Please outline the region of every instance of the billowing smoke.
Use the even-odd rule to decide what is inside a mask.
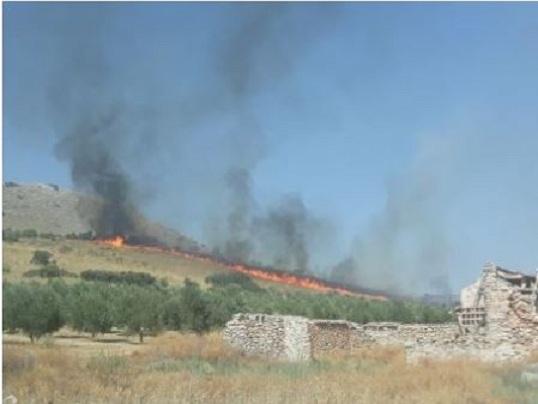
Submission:
[[[277,206],[257,208],[253,195],[253,170],[266,153],[264,146],[265,133],[254,112],[250,107],[255,96],[272,86],[276,86],[292,72],[294,64],[312,41],[314,33],[300,26],[300,21],[293,20],[293,6],[280,4],[255,8],[245,14],[225,45],[217,52],[218,58],[217,65],[221,74],[222,82],[229,92],[232,112],[235,119],[232,137],[240,144],[235,153],[234,165],[226,172],[225,181],[229,201],[226,232],[218,247],[228,259],[246,261],[269,262],[276,267],[302,272],[309,271],[309,255],[308,234],[314,239],[324,226],[316,226],[317,221],[307,209],[299,196],[283,197]],[[313,13],[322,13],[321,9],[314,9]],[[323,22],[317,29],[324,29]]]
[[[278,134],[291,117],[306,121],[312,119],[299,102],[321,111],[330,99],[343,115],[330,113],[314,123],[337,121],[351,112],[365,119],[363,128],[375,128],[394,113],[394,125],[416,119],[426,126],[432,145],[419,141],[415,158],[408,166],[405,150],[389,171],[398,166],[398,176],[386,185],[386,197],[370,220],[365,219],[345,257],[331,271],[333,279],[384,289],[449,291],[452,269],[462,276],[490,258],[523,268],[535,266],[537,216],[535,115],[530,107],[490,109],[483,94],[497,88],[493,68],[491,86],[484,80],[467,101],[466,79],[438,97],[435,83],[445,82],[451,71],[439,60],[440,73],[431,83],[437,101],[447,96],[446,104],[434,116],[407,106],[390,92],[405,93],[414,85],[401,77],[421,78],[420,64],[407,71],[406,45],[413,52],[415,41],[399,35],[400,23],[394,31],[385,27],[354,29],[355,19],[339,25],[339,37],[349,40],[327,44],[324,37],[334,20],[336,6],[305,4],[228,4],[197,7],[173,5],[167,13],[154,12],[162,5],[57,5],[42,3],[10,11],[6,64],[6,84],[11,90],[5,116],[16,121],[16,136],[48,137],[51,131],[57,137],[56,156],[69,166],[74,187],[99,199],[101,204],[81,204],[80,211],[98,235],[143,233],[137,212],[142,210],[157,220],[206,242],[230,258],[305,270],[319,265],[318,246],[327,242],[327,228],[298,196],[282,197],[257,189],[256,174],[282,137],[293,134],[297,127]],[[323,87],[317,88],[316,74],[323,75],[322,86],[332,85],[325,78],[336,78],[352,96],[349,103],[336,90],[324,98]],[[461,121],[437,137],[452,139],[458,151],[436,139],[438,118],[447,110],[446,121]],[[520,105],[521,96],[508,81],[502,89],[508,106]],[[132,36],[133,22],[148,21],[144,35]],[[199,17],[208,29],[192,30],[192,15]],[[289,107],[289,116],[275,116],[283,104]],[[206,235],[201,229],[206,216],[212,219]],[[304,68],[296,75],[295,67],[305,60]],[[358,56],[347,65],[346,59],[352,52]],[[300,88],[319,90],[300,95]],[[460,71],[475,72],[481,70],[473,66]],[[419,88],[420,102],[429,101]],[[308,161],[297,155],[297,165]],[[140,18],[149,9],[153,17]],[[415,128],[411,132],[397,135],[413,137]],[[383,140],[381,148],[393,146]],[[386,163],[372,169],[387,169]],[[368,140],[364,149],[375,146]],[[378,134],[367,132],[369,140]]]
[[[353,243],[350,257],[333,268],[331,276],[341,281],[403,293],[423,289],[443,293],[450,293],[449,276],[450,265],[449,256],[453,248],[447,232],[446,217],[447,208],[455,194],[451,194],[451,176],[448,162],[454,157],[449,143],[422,143],[413,165],[388,184],[386,201],[379,213],[371,218],[367,228],[358,234]]]
[[[255,202],[252,190],[252,179],[248,170],[241,168],[234,168],[227,172],[226,181],[229,197],[230,210],[228,214],[224,237],[218,250],[227,258],[235,261],[265,263],[281,269],[285,269],[301,273],[309,271],[310,251],[317,238],[323,237],[328,231],[324,221],[311,213],[298,195],[284,195],[275,205],[262,208]]]
[[[140,112],[145,106],[135,105],[125,94],[131,90],[131,83],[123,79],[123,72],[111,66],[107,49],[108,24],[114,20],[114,13],[104,9],[88,14],[80,24],[64,25],[59,45],[61,58],[53,72],[49,94],[58,138],[56,156],[70,165],[72,181],[77,188],[99,198],[100,204],[80,204],[80,214],[87,219],[98,236],[118,234],[144,236],[138,213],[145,176],[140,167],[142,161],[159,168],[160,149],[153,156],[145,151],[148,137],[156,143],[167,143],[180,149],[174,156],[175,161],[181,156],[184,140],[195,135],[208,118],[222,123],[222,133],[230,145],[220,150],[221,173],[226,189],[225,203],[217,207],[224,211],[221,237],[208,237],[219,241],[214,244],[226,258],[240,261],[269,260],[271,264],[304,271],[308,269],[309,257],[306,235],[311,215],[299,197],[284,198],[278,206],[269,208],[255,202],[253,194],[253,172],[268,152],[265,129],[253,106],[255,98],[280,85],[289,75],[301,55],[330,18],[320,18],[326,10],[310,6],[311,15],[319,15],[320,24],[315,29],[305,29],[301,15],[292,5],[273,5],[247,5],[234,10],[234,23],[212,42],[209,70],[215,84],[194,86],[194,91],[155,97],[156,89],[137,83],[137,91],[142,92],[144,103],[164,111],[173,111],[175,118],[159,116],[160,122],[156,123]],[[156,83],[152,77],[143,76],[143,82]],[[163,121],[168,122],[167,133],[162,133]],[[316,226],[309,226],[308,232],[317,232]]]
[[[316,232],[315,220],[307,210],[302,200],[297,196],[287,196],[282,199],[277,206],[270,208],[266,216],[256,219],[255,227],[259,229],[262,245],[272,251],[273,257],[273,264],[277,267],[291,269],[297,272],[306,272],[309,268],[309,252],[307,242],[307,238],[310,232]]]
[[[97,28],[104,15],[99,12],[88,13],[86,19],[76,25],[59,25],[58,29],[61,34],[57,44],[61,56],[53,68],[48,90],[49,104],[57,138],[55,151],[57,158],[68,163],[70,168],[72,181],[76,188],[94,197],[93,204],[84,199],[79,205],[79,214],[88,221],[97,236],[108,236],[118,234],[131,234],[136,232],[137,220],[135,193],[133,183],[122,165],[121,152],[126,149],[125,142],[128,137],[135,135],[128,130],[125,120],[131,119],[118,95],[106,62],[103,33]]]
[[[224,253],[226,257],[235,261],[239,261],[248,262],[251,256],[253,248],[251,230],[250,215],[252,211],[253,205],[251,190],[251,181],[250,173],[245,168],[232,168],[227,172],[226,181],[230,194],[230,210],[227,220],[227,226],[228,236],[224,248]]]
[[[117,117],[113,111],[107,116],[97,117],[93,120],[85,116],[81,116],[76,126],[59,140],[56,150],[59,158],[69,161],[73,183],[80,189],[87,193],[95,195],[101,198],[95,204],[81,203],[79,207],[79,213],[87,219],[98,236],[107,236],[121,234],[132,234],[135,230],[135,211],[132,202],[132,185],[128,177],[110,151],[105,142],[106,137],[111,135],[116,129],[115,124]]]

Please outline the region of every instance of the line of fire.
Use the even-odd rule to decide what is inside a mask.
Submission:
[[[113,237],[94,240],[97,242],[115,248],[128,248],[162,253],[179,256],[185,259],[203,261],[223,266],[232,271],[242,273],[256,279],[306,289],[313,290],[324,293],[336,293],[342,295],[362,297],[367,297],[373,300],[388,300],[388,296],[381,292],[365,288],[359,288],[345,285],[335,282],[329,281],[310,275],[302,275],[279,269],[263,266],[255,266],[239,262],[233,262],[223,257],[201,252],[184,251],[177,247],[169,247],[157,242],[153,241],[146,244],[136,238],[126,237],[119,235]]]

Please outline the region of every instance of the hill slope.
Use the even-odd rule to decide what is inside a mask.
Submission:
[[[158,278],[166,278],[171,284],[180,284],[187,277],[202,284],[206,276],[217,272],[230,271],[226,268],[214,263],[188,259],[156,251],[146,251],[133,248],[117,248],[92,241],[70,240],[52,240],[38,238],[34,239],[22,239],[17,242],[3,242],[3,266],[8,268],[7,273],[4,269],[4,279],[10,281],[20,279],[25,271],[34,267],[29,263],[35,250],[45,250],[51,252],[58,265],[62,268],[77,274],[87,269],[98,269],[116,271],[138,271],[147,272]]]
[[[19,184],[7,182],[3,186],[3,223],[4,229],[10,228],[15,230],[34,229],[41,233],[51,233],[62,235],[73,233],[83,233],[92,230],[88,220],[79,215],[78,208],[81,204],[88,204],[95,203],[95,200],[79,193],[50,184]],[[186,249],[198,247],[196,242],[175,231],[141,217],[141,226],[146,234],[170,246],[180,246]]]
[[[65,234],[86,232],[91,230],[89,223],[78,216],[77,207],[81,199],[81,195],[71,191],[59,188],[55,186],[42,184],[34,184],[20,185],[12,183],[6,183],[3,187],[3,228],[21,229],[34,229],[41,233]]]
[[[282,271],[266,271],[262,268],[234,265],[202,255],[190,254],[174,254],[171,250],[128,245],[123,248],[118,248],[96,241],[71,240],[62,236],[55,240],[40,237],[36,238],[23,238],[16,242],[3,242],[4,264],[9,267],[9,271],[4,273],[6,279],[14,280],[22,277],[24,272],[31,268],[30,261],[35,250],[46,250],[52,253],[59,267],[75,274],[90,269],[121,271],[137,271],[148,272],[158,278],[165,278],[172,283],[181,283],[187,277],[202,283],[207,276],[219,271],[235,271],[246,273],[262,284],[268,283],[284,289],[293,288],[309,289],[316,293],[330,290],[345,294],[350,291],[342,285],[329,285],[316,278],[296,276]],[[87,232],[91,230],[90,224],[78,215],[78,208],[81,203],[96,203],[92,199],[75,192],[44,184],[21,185],[7,182],[4,187],[4,227],[18,230],[35,229],[39,233],[51,233],[58,235]],[[195,242],[174,231],[140,217],[139,228],[143,229],[144,234],[172,247],[179,247],[183,251],[200,250],[200,246]],[[370,299],[386,299],[381,292],[355,289],[351,293]]]

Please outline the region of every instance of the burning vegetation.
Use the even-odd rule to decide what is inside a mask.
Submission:
[[[323,293],[336,293],[342,295],[362,297],[378,300],[388,300],[387,296],[377,291],[361,288],[352,287],[318,278],[310,275],[301,275],[269,267],[249,265],[241,262],[234,262],[229,260],[224,257],[200,252],[184,251],[179,248],[171,248],[155,242],[145,244],[141,242],[140,238],[135,237],[134,238],[117,235],[113,237],[95,240],[99,243],[115,248],[131,248],[151,252],[150,251],[174,255],[191,260],[196,260],[208,262],[223,266],[234,272],[242,273],[256,279],[315,291]]]
[[[106,245],[109,245],[115,247],[122,247],[125,243],[125,239],[123,236],[119,236],[120,235],[110,238],[103,239],[98,241]]]

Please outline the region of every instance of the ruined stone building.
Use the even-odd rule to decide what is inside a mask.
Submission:
[[[449,358],[461,356],[493,361],[523,358],[538,347],[538,290],[536,277],[504,269],[488,262],[484,267],[480,279],[460,292],[460,307],[456,310],[458,322],[447,324],[423,324],[377,323],[358,324],[342,320],[311,320],[297,316],[290,316],[255,314],[237,314],[226,324],[224,338],[233,346],[247,354],[294,361],[314,359],[327,352],[352,350],[360,347],[380,345],[401,346],[405,348],[408,360],[412,361],[422,358]]]
[[[484,266],[481,277],[474,283],[467,287],[462,289],[460,297],[461,306],[457,310],[459,327],[462,335],[478,335],[485,336],[491,342],[510,342],[518,344],[532,345],[538,334],[538,291],[536,275],[529,275],[505,269],[490,263]]]

